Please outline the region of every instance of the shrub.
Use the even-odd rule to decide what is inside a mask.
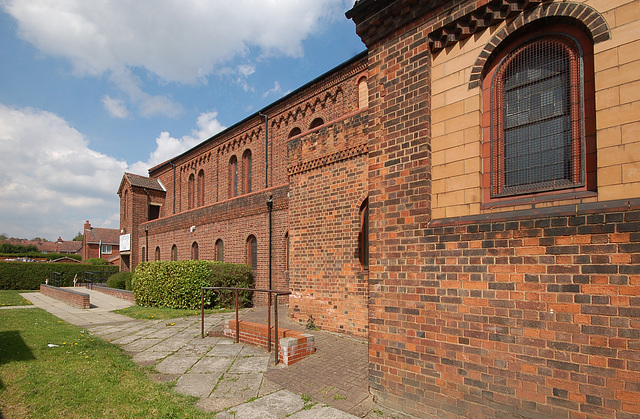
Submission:
[[[113,288],[127,290],[131,290],[131,282],[132,272],[120,272],[110,276],[107,281],[107,285],[109,288]]]
[[[89,258],[84,261],[85,264],[89,264],[97,266],[108,266],[109,264],[107,260],[99,258]]]
[[[70,254],[66,254],[50,253],[44,254],[37,251],[35,252],[9,253],[4,253],[0,252],[0,257],[14,258],[22,257],[26,257],[30,259],[45,259],[49,261],[61,258],[66,257],[80,261],[81,259],[81,255]]]
[[[37,263],[15,262],[0,262],[0,289],[6,290],[15,289],[31,290],[35,289],[39,289],[40,284],[45,282],[47,278],[60,278],[60,286],[72,286],[74,277],[77,275],[78,280],[82,280],[88,275],[87,272],[91,273],[94,278],[107,280],[108,275],[118,272],[118,266],[109,266],[97,267],[73,263]],[[53,272],[57,272],[61,275],[53,275]]]
[[[236,286],[249,288],[253,286],[253,277],[249,266],[206,261],[156,261],[154,262],[143,262],[137,266],[132,279],[132,289],[136,298],[136,303],[141,306],[151,306],[175,308],[198,309],[201,303],[201,287],[216,286]],[[205,296],[205,307],[211,307],[219,305],[233,306],[233,294],[224,293],[220,296],[212,291],[206,291]],[[241,300],[242,306],[251,305],[251,293],[243,293]]]

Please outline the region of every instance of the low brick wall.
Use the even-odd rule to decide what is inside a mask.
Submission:
[[[135,303],[135,297],[132,291],[125,290],[93,285],[92,290],[98,291],[115,297],[130,301]]]
[[[78,292],[67,288],[61,288],[44,284],[40,284],[40,291],[42,294],[63,302],[77,308],[86,309],[90,309],[90,295],[85,293]]]
[[[280,362],[286,365],[290,365],[315,352],[315,339],[313,335],[286,329],[279,328],[278,332],[280,344],[279,357]],[[240,336],[239,341],[262,347],[267,348],[268,332],[268,326],[246,321],[239,321]],[[223,332],[224,336],[235,339],[236,335],[236,320],[228,320],[225,324]],[[275,339],[275,330],[273,326],[271,331],[272,339]]]

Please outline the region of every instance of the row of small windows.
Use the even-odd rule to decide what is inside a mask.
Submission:
[[[246,249],[247,259],[246,263],[250,265],[254,270],[257,269],[257,240],[255,236],[250,235],[247,240]],[[222,262],[224,259],[224,244],[222,239],[218,239],[215,244],[214,260]],[[199,260],[199,246],[197,242],[193,242],[191,246],[191,251],[190,260]],[[170,261],[178,261],[178,250],[177,245],[173,244],[171,248],[170,253]],[[161,250],[158,245],[155,249],[154,260],[158,261],[161,260]],[[145,247],[142,247],[142,262],[146,261],[147,254]]]
[[[242,193],[246,194],[252,192],[252,155],[251,150],[247,149],[242,156],[242,168],[241,175],[239,172],[237,156],[232,156],[229,161],[229,176],[228,189],[230,198],[238,196],[240,192],[239,186],[242,188]],[[205,205],[205,173],[202,169],[197,173],[197,177],[193,173],[189,175],[187,186],[187,202],[188,210]]]

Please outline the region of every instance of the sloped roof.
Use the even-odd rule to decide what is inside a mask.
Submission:
[[[119,245],[119,237],[120,233],[118,229],[98,228],[92,228],[90,229],[85,229],[84,232],[85,237],[84,238],[86,243],[90,243],[94,244],[98,243],[115,245]]]
[[[62,241],[56,243],[57,245],[57,252],[60,253],[76,253],[80,251],[82,247],[82,242],[80,241]]]
[[[151,178],[130,173],[125,173],[124,176],[129,182],[133,186],[154,190],[161,191],[165,191],[164,187],[160,183],[157,179]]]

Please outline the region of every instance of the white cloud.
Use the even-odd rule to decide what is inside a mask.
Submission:
[[[103,106],[112,117],[121,119],[128,118],[130,114],[123,100],[118,99],[114,99],[107,95],[105,95],[102,100]]]
[[[197,120],[197,128],[192,131],[191,135],[186,135],[180,138],[173,137],[167,132],[162,132],[156,139],[156,149],[150,154],[149,159],[145,162],[137,162],[131,165],[128,170],[141,175],[148,176],[148,169],[182,153],[202,142],[225,129],[225,128],[217,119],[218,112],[214,111],[200,114]]]
[[[69,241],[81,228],[84,221],[91,218],[94,226],[101,227],[100,220],[107,220],[120,210],[116,193],[122,175],[126,168],[126,163],[90,149],[88,139],[61,118],[51,113],[31,108],[13,108],[0,104],[0,165],[2,169],[0,176],[0,231],[16,236],[25,237],[42,236],[55,239],[60,235]]]
[[[263,98],[265,98],[271,95],[275,95],[278,96],[282,94],[282,89],[278,81],[275,81],[274,83],[274,87],[271,89],[263,93]]]
[[[47,0],[7,0],[1,3],[5,11],[16,19],[20,36],[48,55],[65,58],[71,62],[76,73],[80,75],[101,76],[107,74],[116,85],[125,92],[143,115],[165,114],[172,117],[181,111],[171,98],[143,93],[139,80],[132,76],[131,71],[147,73],[159,82],[206,83],[206,78],[234,58],[245,57],[256,52],[262,56],[302,56],[302,41],[317,30],[325,20],[344,19],[344,11],[353,5],[353,0],[289,0],[267,1],[239,0],[229,2],[224,0],[200,1],[173,0],[160,2],[153,0],[121,1]],[[244,80],[255,70],[250,66],[239,66],[237,70]],[[240,82],[244,89],[250,87]]]
[[[0,232],[23,238],[42,236],[54,239],[61,235],[65,240],[71,240],[81,228],[85,220],[89,219],[94,227],[119,228],[119,199],[116,193],[120,182],[125,171],[148,175],[149,168],[185,151],[224,129],[217,119],[217,112],[213,111],[200,114],[197,120],[197,128],[190,134],[177,139],[164,132],[156,139],[157,149],[150,154],[148,162],[139,162],[129,165],[108,155],[92,150],[86,137],[68,124],[65,120],[52,113],[32,108],[15,108],[0,104],[0,207]]]

